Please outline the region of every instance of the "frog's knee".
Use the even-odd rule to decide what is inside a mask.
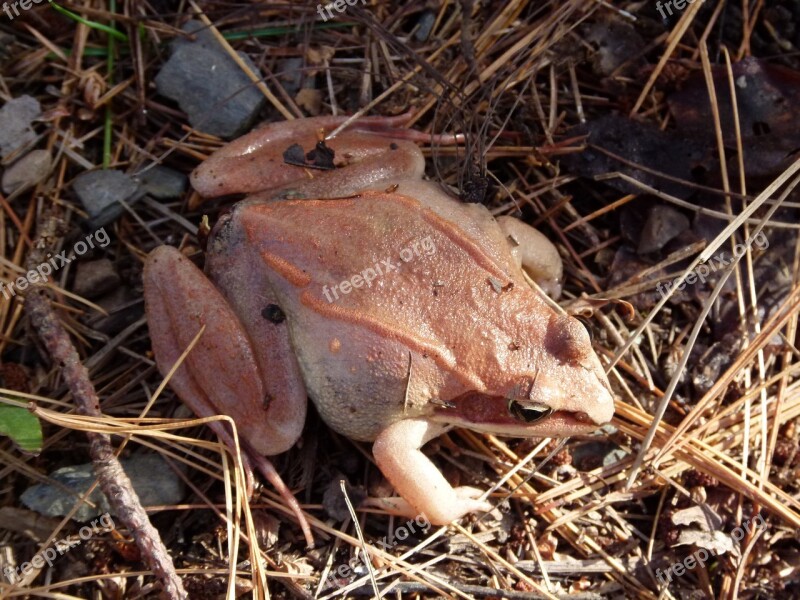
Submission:
[[[496,218],[498,223],[508,239],[513,257],[537,284],[549,295],[557,299],[561,292],[563,277],[563,264],[557,249],[543,234],[530,226],[513,217],[507,216],[503,216]]]

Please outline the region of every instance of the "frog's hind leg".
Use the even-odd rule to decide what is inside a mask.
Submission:
[[[463,141],[463,136],[433,135],[402,127],[412,116],[407,114],[393,117],[364,117],[356,120],[335,136],[322,142],[324,136],[333,133],[349,117],[320,117],[273,123],[255,130],[218,150],[195,169],[191,176],[192,185],[202,196],[208,198],[239,193],[267,192],[268,197],[279,193],[312,198],[327,198],[348,195],[384,180],[420,177],[424,170],[424,157],[414,142],[453,144]],[[329,154],[331,149],[334,153],[332,165]],[[308,158],[311,151],[317,156]]]
[[[555,299],[559,297],[563,282],[563,264],[557,249],[549,239],[532,227],[513,217],[507,216],[501,216],[496,219],[498,224],[505,234],[511,247],[512,256],[525,270],[534,281],[550,296]]]
[[[284,429],[269,418],[282,411],[281,403],[288,401],[279,395],[270,398],[248,336],[235,314],[218,291],[196,266],[172,246],[160,246],[147,257],[144,273],[146,309],[153,350],[160,372],[166,376],[203,327],[203,333],[180,367],[176,369],[169,383],[180,398],[200,417],[209,417],[225,414],[231,416],[243,440],[242,446],[250,450],[250,460],[244,459],[246,473],[251,462],[278,491],[296,515],[309,545],[313,543],[310,527],[297,501],[271,464],[259,452],[277,448],[282,451],[297,440],[280,439]],[[217,421],[209,425],[231,449],[235,448],[233,437],[223,422]],[[277,437],[278,447],[264,442]]]

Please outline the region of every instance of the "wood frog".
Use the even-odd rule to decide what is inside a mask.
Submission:
[[[590,432],[613,417],[614,403],[609,382],[583,325],[528,282],[522,269],[553,294],[560,290],[561,260],[554,246],[536,230],[510,217],[494,218],[484,206],[459,202],[437,185],[423,180],[424,158],[415,141],[425,135],[400,127],[406,118],[364,117],[325,143],[319,141],[344,121],[328,116],[267,125],[221,148],[194,170],[192,184],[203,197],[246,193],[248,197],[219,218],[208,239],[205,274],[175,248],[161,246],[147,257],[144,274],[146,308],[155,356],[161,373],[167,374],[204,325],[204,333],[170,381],[174,390],[199,416],[229,414],[258,468],[277,486],[277,475],[258,456],[279,454],[292,446],[301,434],[309,396],[327,425],[353,440],[372,441],[375,461],[401,497],[382,502],[410,516],[422,513],[434,524],[446,524],[470,512],[491,508],[472,487],[452,487],[420,447],[454,426],[506,436],[565,436]],[[216,430],[230,442],[230,434],[219,426]]]

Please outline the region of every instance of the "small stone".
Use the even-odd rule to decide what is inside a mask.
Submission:
[[[0,110],[0,159],[4,159],[14,152],[35,141],[36,135],[31,125],[33,121],[41,115],[41,106],[35,98],[26,95],[8,101]]]
[[[78,262],[77,267],[73,290],[77,295],[89,299],[94,299],[116,288],[120,283],[120,278],[116,271],[112,262],[109,259],[103,258],[98,260]]]
[[[157,199],[161,200],[178,198],[187,190],[188,180],[184,174],[164,166],[156,165],[138,174],[134,178],[144,190],[147,193]]]
[[[327,515],[338,521],[342,521],[350,516],[350,512],[341,489],[340,479],[343,477],[334,477],[330,482],[326,490],[323,495],[323,507]],[[349,499],[354,506],[358,506],[367,496],[366,492],[360,487],[353,487],[347,481],[345,485]]]
[[[29,188],[43,181],[49,174],[52,164],[52,160],[49,152],[45,150],[34,150],[23,157],[11,165],[5,172],[2,179],[2,186],[4,193],[9,194]]]
[[[49,517],[68,515],[76,503],[79,496],[84,494],[96,478],[92,464],[88,463],[61,468],[48,475],[56,484],[37,484],[24,491],[19,498],[27,507]],[[186,490],[181,479],[160,455],[151,453],[134,455],[120,460],[125,473],[130,479],[134,489],[144,507],[170,505],[181,501]],[[107,499],[98,485],[88,499],[94,506],[82,502],[72,520],[85,522],[106,512],[116,516]]]
[[[295,95],[300,91],[304,76],[304,60],[300,57],[289,57],[279,62],[279,73],[278,78],[281,82],[285,91],[291,96]]]
[[[660,250],[671,240],[689,228],[690,223],[688,217],[671,207],[662,205],[655,205],[650,211],[642,231],[637,252],[641,255]]]
[[[196,35],[196,41],[177,39],[172,47],[172,55],[155,78],[158,93],[175,101],[187,115],[190,123],[197,130],[225,138],[233,138],[251,127],[258,113],[265,104],[264,96],[203,24],[197,21],[188,21],[182,30]],[[244,53],[238,53],[253,73],[259,74],[257,67]]]
[[[139,185],[128,176],[117,170],[99,170],[84,173],[78,176],[73,183],[74,190],[90,217],[90,227],[97,229],[111,223],[121,216],[124,211],[119,199],[131,203],[139,199],[141,192]]]
[[[434,11],[429,9],[424,11],[423,11],[419,18],[417,30],[414,34],[415,39],[420,42],[424,42],[427,41],[432,31],[437,19],[437,13]]]

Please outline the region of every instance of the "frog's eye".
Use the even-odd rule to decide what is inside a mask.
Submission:
[[[540,404],[531,404],[525,405],[513,399],[509,399],[508,406],[509,413],[517,420],[530,424],[541,420],[547,417],[553,412],[553,408]]]

